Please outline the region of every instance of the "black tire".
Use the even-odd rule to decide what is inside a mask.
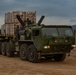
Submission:
[[[7,43],[6,48],[6,55],[9,57],[13,57],[14,55],[14,51],[10,50],[12,49],[10,43]]]
[[[40,60],[37,49],[36,49],[34,45],[30,45],[27,50],[27,59],[31,62],[36,63],[40,61]]]
[[[19,55],[20,53],[20,58],[23,60],[27,60],[26,56],[27,44],[22,44],[20,48]]]
[[[2,54],[1,49],[2,42],[0,42],[0,54]]]
[[[55,54],[54,56],[54,60],[57,61],[64,61],[66,57],[66,54]]]
[[[6,46],[7,42],[3,42],[1,46],[1,51],[3,56],[4,55],[5,57],[6,53]]]

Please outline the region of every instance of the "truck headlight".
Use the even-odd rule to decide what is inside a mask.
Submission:
[[[51,47],[49,46],[44,46],[44,49],[49,49]]]
[[[72,47],[76,47],[76,45],[72,45]]]
[[[57,40],[55,40],[55,42],[56,44]]]

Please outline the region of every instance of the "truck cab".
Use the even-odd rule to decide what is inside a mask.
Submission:
[[[26,52],[27,57],[29,60],[30,61],[36,61],[31,59],[33,58],[31,57],[35,57],[34,54],[36,52],[35,56],[36,55],[38,55],[41,57],[39,58],[43,57],[47,58],[45,59],[51,58],[57,61],[63,61],[66,57],[67,54],[70,54],[71,50],[75,47],[75,36],[71,26],[65,25],[49,25],[35,26],[34,25],[32,26],[27,28],[25,32],[25,35],[22,35],[25,37],[26,35],[28,39],[23,39],[23,41],[26,42],[24,43],[28,45],[27,48],[28,46],[27,50],[27,54]],[[20,43],[21,41],[22,39],[20,39]],[[31,52],[30,50],[31,48]],[[37,57],[36,59],[38,59]]]

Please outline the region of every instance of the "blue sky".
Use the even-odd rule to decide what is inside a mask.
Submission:
[[[17,11],[15,10],[26,11],[37,11],[37,21],[41,15],[45,15],[45,18],[43,22],[45,24],[75,24],[76,22],[76,0],[0,0],[0,24],[3,24],[4,22],[4,13],[11,11]]]

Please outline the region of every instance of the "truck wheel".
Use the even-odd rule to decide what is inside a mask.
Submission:
[[[22,44],[20,48],[19,55],[20,53],[20,57],[22,60],[26,60],[27,59],[26,56],[27,44]]]
[[[14,51],[11,50],[11,47],[9,43],[7,43],[6,48],[6,54],[9,58],[10,57],[14,56]]]
[[[27,50],[27,59],[31,62],[35,63],[39,62],[40,59],[38,59],[38,52],[34,45],[30,45]]]
[[[2,44],[0,41],[0,54],[2,54],[1,50],[1,46]]]
[[[64,61],[66,57],[66,54],[55,54],[54,56],[54,60],[57,61]]]
[[[6,53],[6,46],[7,42],[3,42],[1,46],[1,51],[3,56],[4,55],[5,57]]]

